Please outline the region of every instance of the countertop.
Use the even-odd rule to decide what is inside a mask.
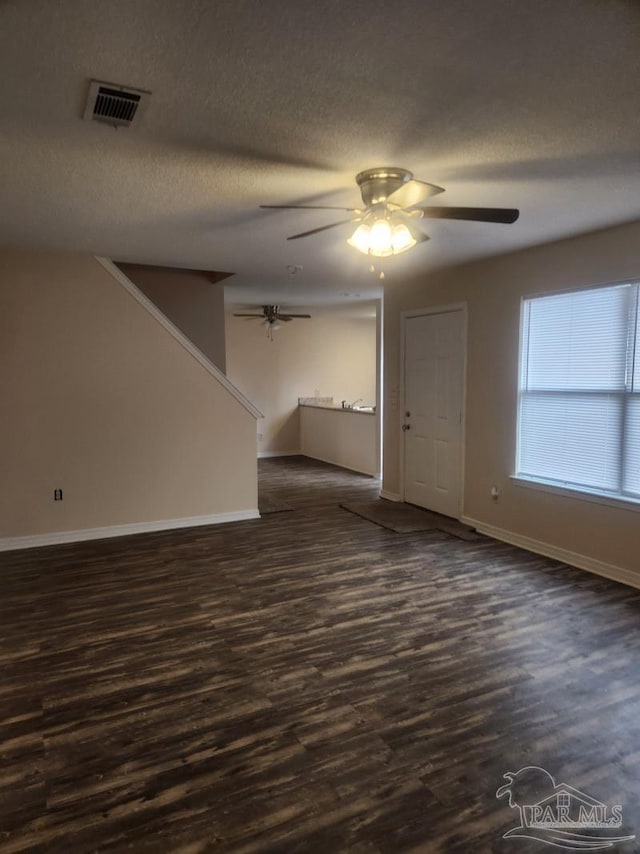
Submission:
[[[339,412],[363,415],[375,415],[375,412],[370,409],[344,408],[340,405],[334,404],[301,403],[300,403],[299,406],[310,408],[314,408]]]

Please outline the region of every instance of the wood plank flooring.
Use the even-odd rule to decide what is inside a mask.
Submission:
[[[0,554],[0,852],[403,852],[539,852],[553,848],[501,835],[517,823],[516,811],[494,796],[506,772],[535,764],[606,803],[623,805],[626,833],[640,833],[640,592],[493,541],[465,542],[434,531],[399,536],[339,508],[339,503],[376,497],[376,481],[298,457],[260,461],[261,491],[296,508],[256,521]],[[619,846],[621,852],[640,851],[636,841]]]

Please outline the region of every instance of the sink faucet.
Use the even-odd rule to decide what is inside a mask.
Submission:
[[[363,401],[363,398],[358,398],[350,404],[349,404],[347,408],[352,409],[353,409],[356,404]]]

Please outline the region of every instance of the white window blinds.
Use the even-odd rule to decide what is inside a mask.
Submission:
[[[638,317],[638,283],[613,286],[525,299],[523,305],[520,366],[517,475],[610,495],[640,499],[640,325]]]

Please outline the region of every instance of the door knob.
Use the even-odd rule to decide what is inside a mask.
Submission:
[[[405,432],[411,429],[409,424],[403,424],[402,427],[402,431]]]
[[[411,415],[410,411],[407,411],[406,410],[405,415],[407,418],[411,416]]]

